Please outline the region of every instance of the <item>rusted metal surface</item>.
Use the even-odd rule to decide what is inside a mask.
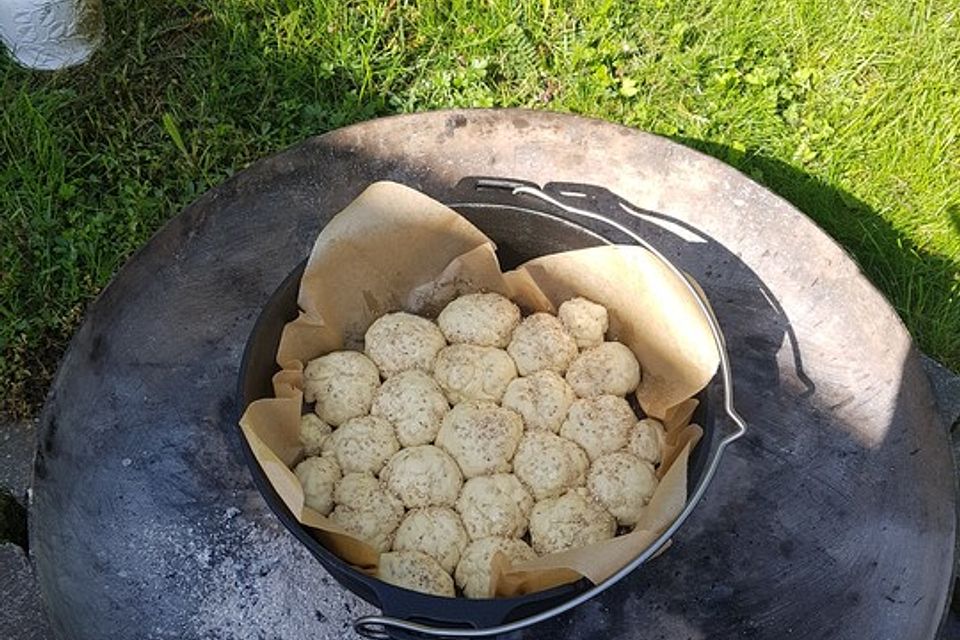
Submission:
[[[727,166],[669,141],[604,122],[527,111],[465,111],[414,115],[375,121],[330,133],[255,164],[189,206],[133,258],[93,306],[64,359],[41,420],[32,509],[32,549],[54,628],[62,638],[341,637],[349,620],[372,609],[338,587],[271,517],[256,492],[240,456],[234,392],[242,347],[262,304],[287,273],[301,261],[323,223],[376,179],[396,179],[445,201],[464,176],[500,176],[536,182],[567,182],[604,187],[623,201],[598,193],[597,207],[632,206],[681,221],[669,231],[638,215],[634,226],[703,284],[725,329],[736,375],[738,408],[753,428],[731,449],[704,501],[675,538],[673,548],[594,601],[515,637],[694,638],[933,638],[942,620],[951,584],[956,522],[955,482],[948,436],[910,338],[892,310],[839,247],[790,205]]]

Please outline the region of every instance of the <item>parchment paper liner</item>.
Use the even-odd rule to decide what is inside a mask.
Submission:
[[[367,544],[347,534],[335,522],[304,505],[303,489],[290,469],[303,455],[298,433],[302,402],[302,372],[305,361],[337,349],[362,349],[364,333],[373,320],[388,312],[402,310],[433,317],[455,296],[474,291],[496,291],[514,300],[525,312],[554,311],[565,300],[578,294],[603,305],[610,311],[610,336],[632,348],[642,366],[642,380],[636,395],[646,414],[663,420],[668,432],[659,486],[633,532],[587,547],[542,557],[511,567],[503,555],[494,557],[494,592],[499,596],[518,596],[586,577],[597,584],[641,553],[679,515],[686,501],[687,458],[703,431],[688,423],[698,401],[692,398],[711,380],[719,361],[711,333],[695,302],[679,280],[644,249],[632,246],[605,246],[543,256],[502,274],[492,241],[456,212],[420,193],[397,183],[381,182],[373,184],[327,224],[314,245],[301,282],[298,318],[285,326],[276,358],[281,370],[272,378],[276,398],[258,400],[248,407],[241,420],[242,431],[273,487],[300,522],[313,529],[321,542],[347,562],[368,573],[376,569],[379,554]]]

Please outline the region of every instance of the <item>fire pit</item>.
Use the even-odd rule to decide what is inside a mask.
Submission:
[[[737,405],[754,428],[727,456],[703,501],[675,537],[669,563],[652,560],[592,601],[521,634],[579,636],[598,629],[611,638],[658,636],[853,638],[934,636],[945,607],[952,573],[956,516],[952,464],[946,431],[934,411],[931,393],[907,334],[893,312],[838,247],[789,205],[723,164],[662,139],[606,123],[552,114],[517,111],[467,111],[416,115],[374,121],[321,136],[251,167],[191,205],[127,265],[90,311],[62,364],[42,419],[32,509],[32,547],[53,624],[62,638],[223,637],[342,637],[352,619],[376,611],[343,590],[270,516],[245,467],[236,426],[236,381],[242,349],[265,300],[304,257],[321,225],[375,179],[403,182],[448,203],[465,176],[507,176],[534,182],[560,198],[573,182],[591,210],[614,211],[704,286],[724,327],[736,377]]]

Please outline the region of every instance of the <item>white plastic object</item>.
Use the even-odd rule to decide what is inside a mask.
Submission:
[[[80,64],[87,61],[102,42],[104,26],[101,0],[0,0],[0,39],[17,62],[28,68],[40,70],[56,70]]]

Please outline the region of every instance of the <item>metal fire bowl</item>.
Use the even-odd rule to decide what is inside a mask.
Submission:
[[[41,420],[31,511],[31,548],[52,623],[60,638],[343,638],[353,618],[376,611],[341,588],[268,511],[244,464],[235,423],[237,374],[243,346],[265,300],[304,257],[324,223],[376,179],[394,179],[446,201],[464,177],[490,176],[527,180],[559,193],[567,182],[592,192],[591,208],[628,207],[636,231],[702,284],[726,333],[736,384],[736,402],[752,429],[726,456],[704,499],[675,537],[673,547],[590,602],[513,637],[681,638],[933,638],[950,594],[957,517],[954,474],[948,437],[911,340],[894,312],[841,249],[792,206],[726,165],[670,141],[613,124],[558,114],[507,110],[440,112],[382,119],[331,132],[255,164],[200,198],[166,226],[126,265],[89,311],[60,367]]]

